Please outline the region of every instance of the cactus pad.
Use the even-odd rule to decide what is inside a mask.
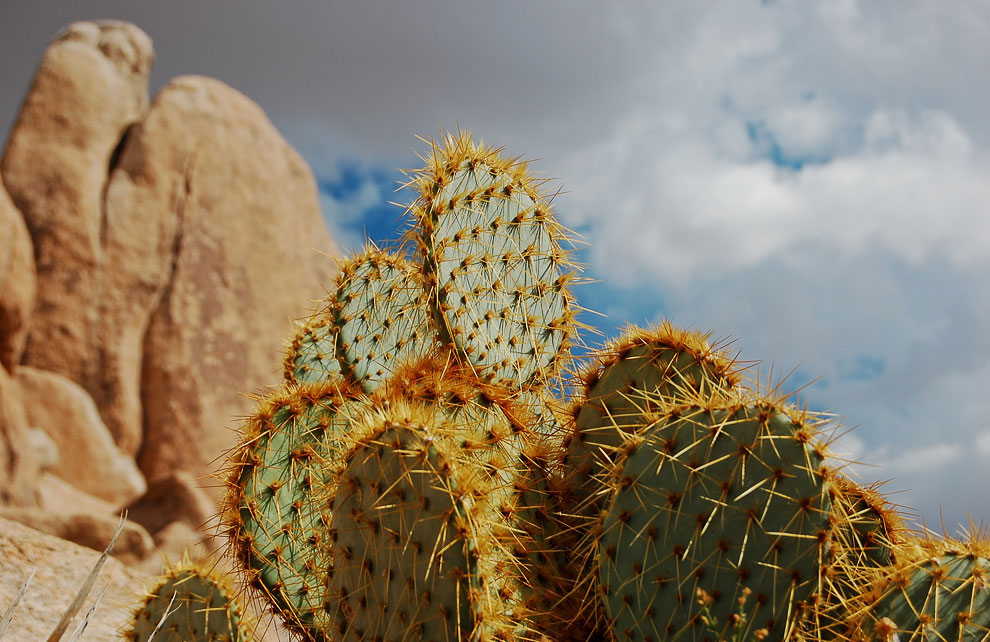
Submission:
[[[133,642],[146,642],[152,639],[156,642],[248,642],[252,640],[252,627],[245,608],[226,579],[187,560],[168,568],[153,590],[149,592],[135,616],[126,637]]]
[[[514,617],[513,592],[506,582],[510,566],[502,562],[493,539],[503,529],[488,501],[489,481],[476,466],[466,465],[435,411],[397,403],[392,408],[368,416],[368,425],[353,436],[346,456],[338,461],[328,500],[333,516],[331,550],[333,558],[330,586],[336,601],[334,629],[342,640],[380,640],[387,642],[415,639],[444,641],[512,639],[520,625]]]
[[[290,387],[268,399],[248,422],[243,440],[233,460],[225,520],[234,554],[249,573],[252,583],[264,592],[276,610],[294,630],[319,637],[312,627],[319,625],[326,611],[324,544],[330,516],[325,507],[314,501],[312,491],[324,474],[317,463],[350,427],[349,411],[357,405],[356,392],[337,375],[332,381]]]
[[[768,628],[768,640],[787,640],[800,613],[814,601],[832,530],[823,449],[815,443],[816,421],[766,399],[747,403],[729,402],[710,408],[685,407],[652,418],[641,440],[627,442],[626,453],[610,476],[611,500],[602,519],[599,547],[599,577],[616,639],[644,641],[705,640],[710,634],[702,623],[696,593],[700,588],[715,599],[710,611],[720,623],[729,622],[745,587],[756,597],[743,639],[749,639],[757,629]]]
[[[284,364],[285,380],[294,383],[314,383],[326,380],[341,371],[336,356],[336,330],[325,314],[316,312],[305,323],[300,324],[288,348]]]
[[[338,357],[345,371],[367,392],[374,391],[398,363],[428,355],[436,339],[419,271],[401,257],[371,246],[362,253],[345,262],[341,266],[331,312],[338,334]]]
[[[562,227],[555,221],[537,183],[527,175],[525,163],[502,158],[497,150],[473,144],[469,134],[445,137],[442,145],[435,145],[427,168],[413,175],[421,196],[412,209],[419,225],[415,231],[424,257],[424,270],[429,281],[432,302],[442,338],[450,342],[487,381],[512,387],[530,388],[542,385],[559,371],[575,334],[574,307],[566,284],[574,277],[560,243],[566,238]]]
[[[626,329],[620,338],[612,342],[593,356],[591,363],[580,376],[584,383],[585,392],[575,412],[575,433],[570,441],[571,455],[578,449],[614,453],[628,435],[633,435],[646,426],[642,416],[665,403],[681,403],[687,400],[705,402],[709,397],[739,388],[740,376],[734,360],[717,345],[709,344],[709,335],[677,328],[665,321],[653,328],[643,329],[632,326]]]
[[[876,591],[866,596],[865,621],[861,626],[864,637],[882,642],[892,642],[895,633],[900,642],[985,642],[990,639],[990,541],[975,535],[968,541],[937,541],[930,539],[898,546],[898,562],[883,571]]]

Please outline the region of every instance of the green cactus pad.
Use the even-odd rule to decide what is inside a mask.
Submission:
[[[863,637],[881,642],[892,642],[895,633],[900,642],[985,642],[990,639],[990,542],[975,536],[968,542],[924,540],[896,547],[898,562],[884,570],[877,584],[878,590],[866,595],[865,620],[860,626]]]
[[[542,438],[534,429],[534,418],[527,404],[521,404],[505,389],[479,381],[470,368],[451,361],[448,355],[438,355],[400,366],[375,397],[384,406],[404,401],[425,404],[434,409],[464,454],[469,455],[482,465],[489,475],[501,481],[493,482],[496,486],[508,485],[516,474],[520,456],[528,445],[541,443]]]
[[[729,623],[745,587],[753,592],[743,639],[749,640],[756,630],[769,628],[769,641],[787,640],[800,614],[814,601],[832,530],[829,495],[822,447],[815,444],[816,421],[767,400],[727,403],[705,409],[687,406],[652,418],[642,439],[628,442],[623,457],[609,476],[612,497],[602,519],[598,551],[600,580],[615,639],[642,641],[706,640],[712,635],[702,622],[697,592],[702,589],[714,599],[710,610],[720,624]]]
[[[359,413],[358,393],[338,375],[328,382],[288,387],[264,402],[259,410],[247,423],[244,437],[233,458],[225,520],[234,554],[249,574],[250,582],[262,590],[276,610],[293,630],[321,639],[318,630],[326,611],[325,542],[330,516],[325,507],[314,500],[313,489],[326,474],[319,465],[349,429],[353,413]]]
[[[304,323],[300,324],[288,348],[284,364],[285,380],[292,383],[314,383],[327,380],[341,371],[336,356],[336,330],[325,314],[316,312]]]
[[[373,392],[398,364],[426,356],[434,348],[436,336],[419,270],[403,258],[370,245],[365,251],[342,264],[330,313],[338,333],[338,358],[344,369],[366,392]]]
[[[440,333],[489,382],[516,388],[533,388],[544,384],[558,372],[575,335],[574,307],[566,284],[574,277],[560,244],[566,240],[563,228],[554,220],[545,198],[538,193],[538,184],[527,175],[524,163],[502,158],[497,150],[473,144],[469,134],[445,137],[441,146],[435,144],[428,168],[416,173],[413,181],[420,189],[420,198],[412,209],[420,226],[414,232],[420,245]]]
[[[462,454],[434,411],[398,403],[373,415],[366,427],[352,438],[346,456],[339,460],[327,501],[333,514],[331,551],[333,556],[330,587],[337,600],[334,630],[341,640],[380,640],[387,642],[417,639],[441,641],[514,639],[522,629],[518,600],[510,584],[513,565],[506,564],[496,540],[506,530],[489,502],[490,480]]]
[[[741,376],[733,358],[709,342],[709,335],[677,328],[665,321],[648,330],[629,326],[619,338],[597,352],[580,377],[584,383],[585,392],[575,411],[574,433],[568,443],[571,458],[581,453],[614,454],[628,436],[636,434],[648,425],[643,421],[644,414],[656,410],[665,404],[677,404],[689,401],[705,402],[714,395],[723,395],[739,387]]]
[[[186,560],[168,569],[154,589],[150,591],[137,611],[125,636],[133,642],[195,642],[251,642],[253,628],[245,607],[239,600],[227,579]]]

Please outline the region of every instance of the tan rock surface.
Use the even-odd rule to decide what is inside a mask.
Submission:
[[[28,419],[21,399],[19,386],[2,365],[0,365],[0,504],[10,504],[20,506],[35,506],[38,502],[37,484],[41,473],[41,463],[30,435]]]
[[[0,518],[0,578],[0,605],[9,605],[17,589],[33,568],[37,569],[35,576],[15,611],[4,640],[32,642],[46,640],[98,559],[99,553],[29,528],[19,523]],[[72,632],[105,587],[107,590],[86,630],[80,638],[80,642],[119,642],[118,628],[126,622],[137,603],[137,596],[153,579],[128,567],[112,558],[107,560],[82,608],[67,631]]]
[[[34,306],[37,286],[33,246],[30,235],[21,214],[14,205],[0,181],[0,363],[11,373],[21,361],[27,338],[28,322]]]
[[[58,446],[59,464],[52,470],[60,477],[83,491],[117,505],[123,505],[142,495],[148,487],[134,460],[119,450],[102,420],[94,402],[82,387],[62,375],[27,366],[18,369],[15,378],[21,389],[21,395],[30,425],[45,431]]]
[[[173,247],[170,278],[145,335],[142,385],[146,437],[137,461],[149,482],[175,470],[187,470],[198,476],[216,467],[214,460],[233,445],[234,435],[230,428],[251,411],[253,403],[243,394],[280,381],[280,347],[292,329],[292,319],[301,316],[330,279],[331,261],[319,252],[336,252],[320,215],[315,182],[307,166],[280,136],[257,105],[223,83],[202,77],[183,77],[172,81],[156,98],[139,134],[127,140],[120,165],[129,167],[129,157],[145,160],[143,173],[129,169],[125,186],[117,186],[119,174],[115,174],[108,189],[108,208],[116,212],[118,196],[129,204],[125,211],[161,210],[155,219],[172,215],[179,219],[179,231]]]
[[[28,335],[25,363],[61,373],[86,387],[101,408],[108,403],[116,391],[103,385],[106,365],[94,337],[101,322],[99,287],[107,224],[104,197],[109,169],[125,130],[142,115],[148,104],[147,85],[153,54],[149,36],[133,25],[120,22],[81,22],[72,25],[53,41],[45,53],[14,126],[0,164],[6,189],[20,210],[33,239],[38,278],[38,300]],[[132,434],[120,436],[121,444],[133,454],[140,440],[139,426],[131,426]]]
[[[173,522],[181,522],[203,533],[212,532],[218,510],[215,503],[194,476],[186,471],[176,471],[151,483],[145,493],[126,507],[128,518],[144,526],[153,536]]]
[[[84,492],[58,477],[48,470],[42,474],[37,485],[39,496],[39,502],[38,507],[46,511],[67,513],[80,512],[93,515],[116,516],[120,510],[118,506]]]
[[[51,512],[37,508],[17,507],[0,507],[0,518],[21,523],[35,530],[102,552],[110,542],[119,522],[119,517],[110,515],[94,515],[77,512]],[[133,522],[125,520],[124,526],[111,555],[129,565],[137,563],[154,552],[154,541],[144,528]]]

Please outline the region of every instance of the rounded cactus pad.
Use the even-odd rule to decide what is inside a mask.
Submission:
[[[337,354],[344,370],[367,392],[374,391],[398,363],[425,356],[432,350],[437,339],[419,270],[403,258],[372,245],[340,266],[336,292],[329,310],[338,334]]]
[[[431,298],[441,335],[488,381],[517,388],[539,387],[556,375],[568,353],[576,332],[575,309],[567,286],[574,276],[561,243],[569,242],[562,226],[552,216],[547,199],[539,191],[540,185],[528,175],[525,163],[502,157],[498,150],[473,143],[470,134],[450,135],[434,146],[426,168],[412,175],[421,195],[412,208],[418,224],[414,232],[422,252]]]
[[[492,489],[486,476],[464,456],[433,410],[405,404],[397,404],[366,416],[368,424],[353,435],[346,455],[338,461],[327,502],[332,513],[330,588],[335,597],[334,630],[341,640],[380,640],[387,642],[417,639],[442,641],[515,639],[521,628],[519,602],[512,587],[514,566],[504,558],[496,539],[507,530],[489,500]]]
[[[241,444],[234,453],[230,466],[229,491],[224,519],[233,553],[248,574],[249,581],[265,594],[274,609],[294,630],[319,638],[318,628],[326,612],[327,601],[324,544],[331,517],[325,506],[314,500],[313,489],[325,475],[321,462],[327,457],[350,427],[353,413],[358,413],[357,391],[337,375],[331,381],[287,387],[262,403],[257,413],[247,421]]]
[[[612,495],[601,520],[598,543],[599,577],[615,639],[642,641],[705,640],[713,636],[704,623],[698,595],[711,596],[710,615],[722,626],[728,626],[745,589],[752,591],[743,639],[750,640],[757,630],[766,629],[766,640],[788,640],[800,615],[815,601],[833,527],[831,521],[830,491],[824,448],[816,442],[818,420],[771,400],[759,398],[747,401],[736,400],[709,407],[686,406],[652,417],[647,431],[626,443],[625,453],[607,479]]]
[[[614,452],[628,436],[636,434],[647,426],[644,416],[666,404],[677,404],[693,401],[704,403],[712,396],[722,396],[739,388],[741,377],[736,361],[717,344],[710,344],[708,334],[678,328],[664,321],[655,327],[644,329],[633,326],[626,328],[622,335],[592,356],[589,364],[579,376],[584,385],[584,393],[574,410],[575,418],[574,433],[568,444],[571,449]]]
[[[167,569],[156,585],[147,595],[136,613],[126,636],[131,642],[145,642],[151,640],[158,642],[251,642],[253,626],[245,608],[226,578],[185,559],[178,564]]]
[[[314,383],[327,380],[341,371],[336,356],[336,329],[325,314],[316,312],[303,323],[300,323],[287,349],[284,364],[285,380],[292,383]]]
[[[984,642],[990,639],[990,543],[985,534],[972,534],[967,541],[926,539],[902,542],[895,550],[896,564],[882,569],[873,591],[868,592],[858,601],[863,619],[859,624],[860,638],[885,642],[891,642],[896,639],[906,642]]]

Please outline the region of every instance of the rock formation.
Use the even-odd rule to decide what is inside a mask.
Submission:
[[[150,38],[136,27],[125,23],[86,23],[70,25],[47,49],[15,123],[0,164],[3,181],[13,201],[22,214],[33,239],[38,278],[38,296],[23,361],[32,366],[61,373],[84,386],[102,408],[113,391],[104,389],[99,340],[101,319],[98,296],[101,273],[105,265],[103,248],[108,226],[104,201],[108,172],[123,132],[147,110],[148,77],[153,57]],[[133,433],[119,436],[121,446],[133,454],[139,440],[139,426],[131,427]]]
[[[27,339],[27,323],[34,306],[36,291],[36,277],[32,241],[20,212],[15,207],[0,181],[0,364],[12,373],[21,359]]]
[[[190,76],[173,80],[150,102],[147,87],[153,55],[150,38],[137,27],[119,22],[71,24],[47,49],[0,159],[0,514],[99,549],[117,512],[129,505],[151,533],[136,523],[129,526],[132,542],[118,553],[145,571],[159,562],[152,545],[174,557],[186,544],[208,553],[218,481],[207,478],[232,442],[239,419],[254,410],[248,393],[281,380],[282,338],[332,280],[334,245],[321,218],[315,182],[308,167],[252,101],[217,80]],[[17,617],[24,625],[57,596],[67,604],[87,569],[76,551],[48,564],[43,557],[64,545],[0,519],[0,577],[0,607],[26,569],[4,551],[37,537],[39,550],[30,561],[40,567],[35,604]],[[98,623],[82,639],[103,639]],[[115,570],[127,591],[141,589]],[[54,609],[35,624],[54,624]]]
[[[174,220],[163,287],[145,331],[141,377],[144,435],[138,463],[150,481],[181,467],[198,473],[232,444],[230,432],[216,428],[229,425],[249,408],[243,395],[263,383],[277,383],[279,340],[290,333],[288,320],[303,314],[298,304],[317,297],[329,273],[329,260],[317,250],[331,250],[320,215],[315,182],[303,161],[285,142],[254,103],[222,83],[207,78],[185,77],[172,81],[158,95],[145,118],[128,137],[106,194],[111,229],[125,229],[128,233],[107,238],[124,255],[146,254],[145,236],[115,225],[117,218],[140,212],[151,223]]]
[[[30,426],[43,430],[55,443],[59,456],[52,472],[77,488],[118,506],[135,499],[146,490],[147,485],[134,460],[117,448],[93,401],[83,388],[63,375],[23,365],[17,371],[15,376]]]

